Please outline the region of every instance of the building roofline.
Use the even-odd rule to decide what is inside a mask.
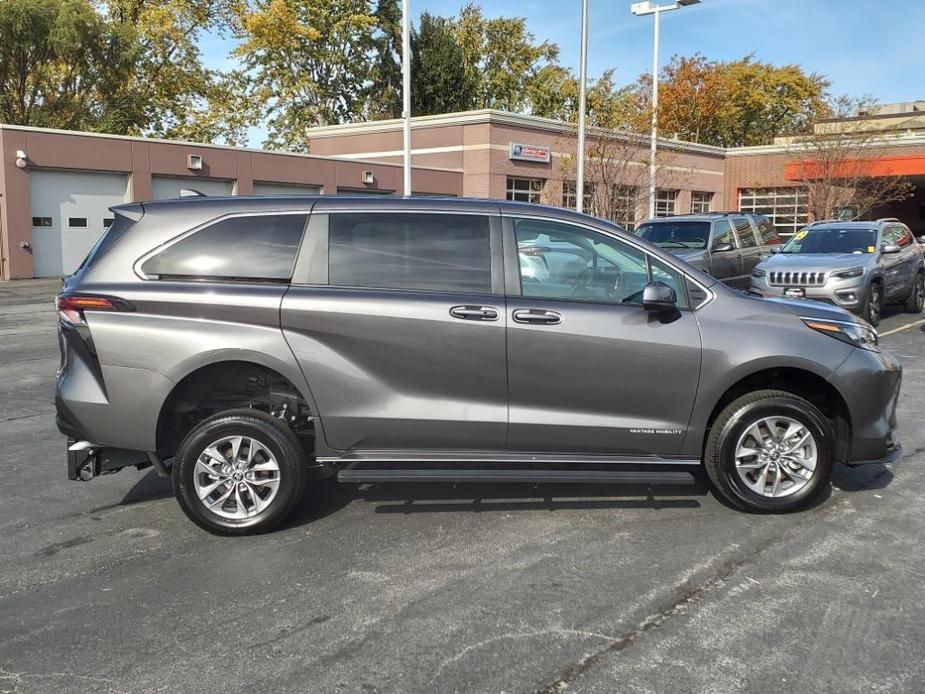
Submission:
[[[392,163],[375,160],[353,159],[345,157],[322,155],[281,150],[269,150],[257,148],[179,140],[82,131],[26,126],[0,123],[0,131],[30,132],[94,138],[112,139],[135,142],[182,146],[281,156],[285,156],[317,160],[391,167],[402,167],[401,163]],[[413,169],[458,173],[456,169],[437,167],[413,165]]]
[[[812,150],[811,144],[796,141],[786,144],[779,144],[748,146],[726,149],[726,157],[736,157],[760,154],[789,154]],[[858,143],[862,147],[920,147],[925,146],[925,132],[921,133],[914,132],[912,133],[904,133],[891,136],[873,137],[864,142]],[[834,132],[831,136],[838,135]]]
[[[526,114],[513,113],[492,109],[483,109],[454,113],[412,117],[411,124],[413,129],[429,127],[447,127],[463,125],[489,124],[518,126],[560,133],[574,130],[576,125],[559,120]],[[403,119],[386,119],[388,120],[358,122],[314,127],[306,130],[310,142],[312,138],[326,138],[357,134],[364,134],[399,131],[402,127]],[[658,138],[659,146],[679,150],[719,156],[724,156],[726,148],[665,138]],[[650,140],[647,135],[589,127],[588,132],[593,134],[638,139],[645,144]]]

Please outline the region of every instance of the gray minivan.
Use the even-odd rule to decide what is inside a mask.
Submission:
[[[758,214],[716,212],[701,214],[680,215],[648,220],[639,225],[635,233],[728,284],[743,289],[748,286],[751,273],[758,263],[780,247],[781,241],[773,225],[767,217]]]
[[[834,464],[893,461],[900,455],[895,414],[901,371],[897,360],[878,346],[876,333],[864,322],[833,306],[755,298],[734,291],[664,250],[608,222],[560,209],[518,203],[459,199],[325,196],[196,198],[113,207],[115,221],[57,298],[62,357],[56,396],[59,429],[68,437],[68,477],[85,480],[132,465],[171,476],[180,506],[193,521],[214,533],[243,534],[267,530],[282,521],[299,502],[305,483],[330,474],[342,482],[499,481],[686,484],[704,467],[716,493],[737,508],[776,512],[803,506],[827,487]]]

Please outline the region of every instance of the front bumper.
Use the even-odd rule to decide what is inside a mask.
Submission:
[[[893,462],[903,453],[898,437],[896,413],[902,378],[902,368],[897,358],[889,352],[875,352],[857,348],[836,371],[830,380],[844,398],[850,415],[851,434],[845,462],[850,465]]]
[[[786,286],[770,285],[766,276],[758,278],[751,276],[750,281],[750,291],[771,298],[795,298],[787,295],[786,290],[791,288],[803,290],[805,299],[824,302],[858,314],[863,307],[866,291],[865,283],[857,280],[864,278],[852,278],[839,280],[835,278],[829,278],[823,286],[805,286],[798,283]]]

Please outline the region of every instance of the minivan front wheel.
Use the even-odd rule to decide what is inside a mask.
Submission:
[[[806,505],[828,486],[835,462],[834,433],[830,422],[815,405],[800,397],[784,391],[762,390],[742,396],[725,407],[715,420],[705,447],[704,465],[716,492],[735,506],[754,511],[790,511]]]
[[[210,532],[223,535],[243,535],[264,532],[273,528],[287,517],[301,498],[304,478],[304,453],[297,438],[285,423],[259,411],[247,409],[226,411],[204,420],[185,437],[178,449],[173,470],[174,491],[181,508],[191,520]]]

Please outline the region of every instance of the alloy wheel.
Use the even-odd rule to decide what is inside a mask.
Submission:
[[[807,485],[812,478],[818,460],[818,450],[815,438],[806,426],[793,418],[782,416],[775,416],[762,418],[749,426],[739,438],[735,451],[735,467],[740,480],[752,491],[767,498],[780,498],[794,494]]]
[[[875,325],[879,322],[881,310],[881,292],[878,284],[872,284],[870,290],[868,301],[868,311],[867,309],[868,320],[871,324]]]
[[[237,520],[252,518],[267,509],[276,497],[280,482],[280,465],[268,447],[255,439],[247,436],[226,436],[207,446],[197,459],[193,474],[194,485],[197,496],[207,510],[226,519]]]

